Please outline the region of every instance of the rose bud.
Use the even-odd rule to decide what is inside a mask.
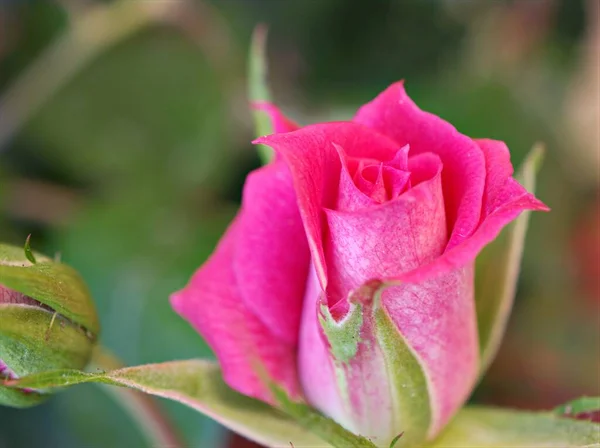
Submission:
[[[270,115],[276,133],[255,141],[275,149],[275,161],[251,173],[246,180],[241,209],[209,260],[195,273],[187,287],[172,296],[172,306],[198,330],[213,349],[221,365],[225,381],[236,391],[277,405],[266,377],[296,400],[304,400],[351,431],[367,437],[380,446],[386,446],[402,432],[396,446],[418,444],[435,436],[465,402],[477,381],[481,362],[474,294],[474,260],[482,248],[523,211],[548,209],[514,180],[508,147],[500,141],[470,139],[440,118],[420,110],[406,94],[402,83],[396,83],[360,109],[352,121],[317,124],[299,128],[269,104],[258,105]]]
[[[2,382],[31,374],[58,369],[81,369],[88,363],[99,331],[98,318],[88,290],[78,273],[70,267],[39,254],[33,254],[27,249],[0,244],[0,404],[16,407],[25,407],[37,404],[48,396],[45,392],[5,387]]]

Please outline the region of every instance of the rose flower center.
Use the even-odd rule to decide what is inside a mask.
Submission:
[[[410,173],[401,169],[398,165],[395,160],[387,162],[365,159],[355,159],[349,161],[348,168],[354,184],[364,194],[377,203],[383,203],[395,199],[410,187]]]

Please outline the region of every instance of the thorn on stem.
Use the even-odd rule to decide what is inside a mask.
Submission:
[[[403,431],[395,437],[392,440],[390,444],[389,448],[394,448],[398,441],[400,440],[404,433],[404,431]]]
[[[55,321],[58,312],[54,312],[54,313],[51,320],[50,325],[47,331],[46,332],[45,339],[46,343],[49,339],[51,330]]]
[[[26,259],[29,261],[33,264],[36,264],[36,260],[31,249],[30,242],[31,236],[33,235],[29,234],[26,239],[24,247],[24,251]]]

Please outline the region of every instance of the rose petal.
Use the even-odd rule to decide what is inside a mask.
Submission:
[[[301,327],[298,360],[299,376],[306,399],[314,407],[321,410],[327,410],[328,415],[338,421],[346,421],[349,413],[339,390],[327,343],[322,333],[322,329],[319,320],[321,302],[325,300],[314,266],[310,269],[303,307],[303,314]]]
[[[184,289],[171,295],[171,303],[176,312],[189,321],[192,325],[205,339],[216,355],[222,368],[225,381],[233,388],[241,393],[269,402],[273,402],[271,392],[257,373],[257,369],[261,369],[292,396],[296,397],[300,395],[296,369],[296,349],[274,335],[246,306],[240,295],[240,290],[233,271],[233,263],[234,249],[241,231],[236,219],[220,242],[216,250],[204,266],[197,271]]]
[[[407,282],[419,282],[431,277],[445,273],[472,262],[482,249],[486,245],[496,238],[502,229],[524,211],[529,210],[548,211],[548,207],[528,192],[512,176],[513,171],[508,150],[504,143],[491,140],[477,140],[486,158],[487,179],[482,208],[482,221],[471,237],[452,248],[447,248],[443,255],[428,265],[418,268],[395,279]]]
[[[298,207],[289,170],[283,161],[276,161],[251,173],[247,178],[244,189],[242,207],[238,221],[244,235],[236,244],[234,259],[234,269],[245,306],[266,325],[275,336],[292,345],[297,345],[303,296],[310,260],[308,245]]]
[[[337,198],[334,209],[342,211],[353,211],[379,204],[387,200],[394,199],[401,194],[410,183],[410,176],[407,159],[408,147],[400,148],[392,160],[384,162],[367,159],[350,159],[339,145],[333,144],[340,158],[341,170]],[[368,163],[377,164],[380,168],[381,178],[376,179],[382,185],[375,185],[364,178],[364,171],[372,166],[366,167]],[[386,195],[379,200],[373,195],[375,187],[384,190],[379,192],[381,196]]]
[[[340,145],[334,144],[340,158],[341,169],[337,199],[335,206],[335,210],[348,211],[358,210],[376,205],[376,202],[365,193],[358,188],[350,173],[347,157]],[[363,169],[359,166],[358,170]]]
[[[486,161],[486,183],[483,200],[482,213],[482,222],[497,209],[507,204],[524,195],[529,195],[533,209],[540,210],[549,210],[545,205],[530,194],[512,178],[513,172],[513,167],[510,158],[510,153],[508,148],[504,142],[487,139],[479,139],[475,141],[483,151]]]
[[[428,380],[432,411],[432,422],[429,431],[430,438],[435,435],[464,403],[470,394],[477,378],[479,357],[478,338],[473,292],[473,265],[467,266],[427,280],[418,284],[407,284],[385,290],[383,294],[383,304],[402,335],[420,360]]]
[[[349,359],[336,359],[323,330],[321,321],[323,317],[320,308],[325,301],[313,271],[313,275],[309,279],[304,306],[299,355],[300,378],[307,400],[315,407],[349,430],[369,438],[379,446],[388,445],[391,438],[398,434],[394,398],[391,393],[392,387],[381,348],[375,338],[371,318],[371,310],[361,310],[366,314],[359,320],[366,323],[366,328],[356,328],[358,334],[348,333],[358,341],[353,354],[348,353]]]
[[[333,306],[341,300],[346,298],[349,292],[355,289],[368,280],[399,276],[433,260],[443,253],[447,240],[443,195],[441,181],[442,166],[437,156],[429,155],[425,157],[437,159],[437,169],[429,180],[422,182],[396,199],[378,206],[351,212],[344,212],[327,209],[325,211],[329,231],[325,244],[325,254],[330,276],[327,292],[329,305]]]
[[[275,134],[257,139],[255,143],[265,144],[271,147],[282,156],[291,170],[300,210],[316,270],[321,285],[325,289],[327,282],[327,275],[322,240],[322,207],[335,207],[340,171],[340,161],[334,143],[342,147],[349,157],[368,157],[384,160],[392,159],[399,148],[397,144],[385,136],[358,124],[342,122],[307,126],[296,131],[280,134]]]
[[[469,138],[461,134],[451,125],[439,117],[421,110],[407,95],[401,81],[391,86],[369,103],[360,108],[353,120],[379,131],[392,138],[401,146],[409,144],[411,156],[426,152],[432,152],[440,156],[444,167],[443,176],[443,184],[447,223],[451,233],[448,245],[448,250],[466,239],[474,232],[479,222],[485,179],[485,160],[479,147]]]

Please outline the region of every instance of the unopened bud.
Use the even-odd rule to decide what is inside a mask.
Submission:
[[[99,331],[99,324],[95,308],[86,285],[74,269],[40,254],[31,252],[28,245],[24,248],[0,244],[0,380],[13,379],[32,374],[59,369],[80,369],[85,367],[89,360]],[[25,407],[37,404],[48,396],[44,391],[8,388],[0,383],[0,404],[16,407]]]

